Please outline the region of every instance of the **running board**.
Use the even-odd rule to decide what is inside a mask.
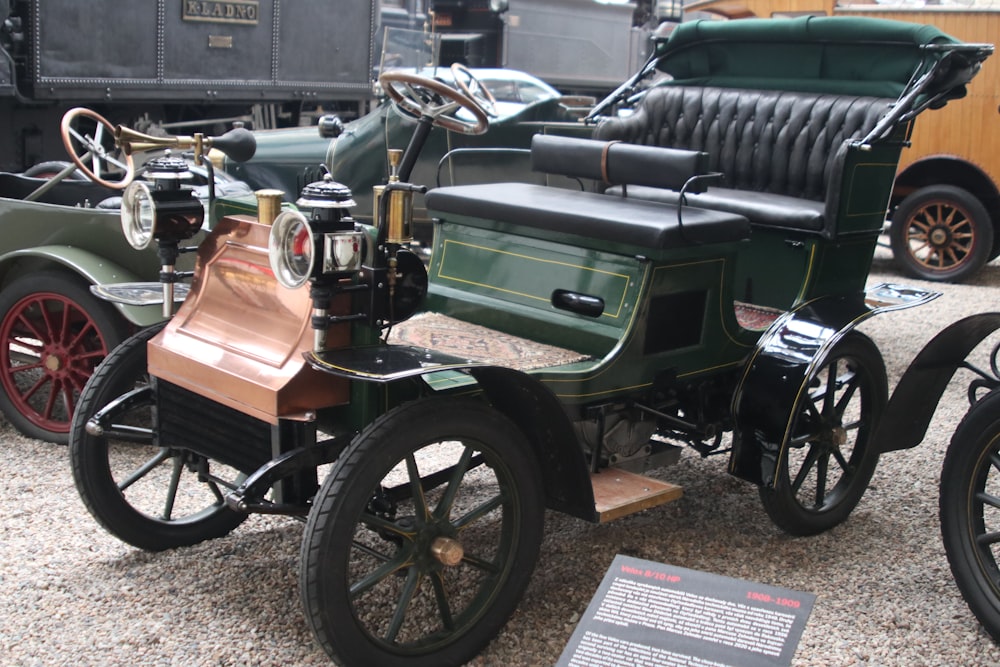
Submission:
[[[682,487],[617,468],[590,474],[595,501],[595,515],[599,523],[606,523],[615,519],[679,499],[682,495]]]

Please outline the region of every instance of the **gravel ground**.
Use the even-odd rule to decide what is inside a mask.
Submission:
[[[966,409],[961,389],[955,384],[938,411],[927,439],[918,449],[885,455],[864,498],[847,523],[815,538],[789,538],[771,525],[760,506],[755,488],[726,474],[724,456],[702,460],[692,452],[658,475],[684,487],[683,499],[600,527],[549,512],[539,565],[516,614],[474,665],[554,665],[616,553],[813,593],[818,596],[793,665],[1000,665],[1000,650],[981,630],[954,586],[941,543],[937,515],[939,469],[950,434]],[[285,518],[253,517],[227,538],[173,552],[149,554],[124,545],[101,530],[86,512],[72,484],[66,448],[26,439],[4,423],[0,429],[0,501],[5,508],[0,543],[0,665],[48,666],[65,665],[329,665],[329,660],[312,640],[300,608],[297,575],[302,524]],[[961,316],[995,308],[1000,265],[993,264],[968,285],[942,287],[946,295],[926,307],[877,316],[861,328],[876,340],[886,359],[892,387],[912,357],[934,333]],[[892,272],[881,250],[871,280],[906,282]]]

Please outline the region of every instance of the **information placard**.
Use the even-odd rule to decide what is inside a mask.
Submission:
[[[556,667],[773,667],[790,665],[815,599],[815,595],[630,557],[618,554],[562,654]]]

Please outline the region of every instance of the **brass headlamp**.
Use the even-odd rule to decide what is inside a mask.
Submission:
[[[320,275],[341,275],[360,271],[363,254],[363,234],[355,230],[355,222],[347,210],[355,205],[350,189],[334,180],[328,173],[324,179],[307,185],[296,202],[299,211],[284,211],[274,219],[269,244],[271,265],[277,279],[286,287],[293,289]]]

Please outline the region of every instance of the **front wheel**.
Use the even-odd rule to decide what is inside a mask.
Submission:
[[[994,239],[994,231],[991,217],[979,199],[965,189],[947,185],[935,185],[922,188],[906,197],[893,214],[890,229],[890,240],[895,262],[904,273],[915,278],[932,281],[963,281],[979,271],[991,256]]]
[[[109,532],[125,542],[142,549],[156,551],[185,546],[226,535],[246,519],[246,515],[229,509],[224,503],[223,489],[235,489],[243,477],[238,473],[188,449],[157,446],[154,436],[153,412],[155,405],[147,374],[147,344],[166,324],[162,323],[139,332],[113,351],[100,366],[84,389],[73,422],[70,444],[72,471],[78,492],[93,517]],[[99,410],[101,430],[86,426]]]
[[[954,578],[967,604],[985,629],[996,641],[1000,642],[1000,567],[997,562],[1000,551],[1000,392],[994,391],[976,403],[965,416],[954,433],[946,453],[941,473],[939,505],[943,543]]]
[[[760,496],[765,509],[774,523],[790,534],[802,536],[820,533],[844,521],[861,499],[877,465],[878,453],[873,450],[871,436],[887,400],[887,381],[884,363],[875,344],[863,334],[851,332],[835,345],[812,376],[794,409],[788,445],[780,458],[775,485],[760,487]]]
[[[375,421],[353,442],[325,480],[307,524],[302,547],[301,590],[306,616],[319,643],[339,664],[426,667],[463,664],[474,657],[498,633],[520,600],[535,564],[542,537],[544,498],[538,460],[523,434],[501,413],[474,399],[426,399],[401,406]]]
[[[94,297],[80,279],[72,275],[53,271],[44,271],[20,277],[0,292],[0,388],[0,410],[19,431],[30,437],[63,444],[68,441],[72,416],[84,386],[102,359],[126,337],[127,323],[111,305]]]

